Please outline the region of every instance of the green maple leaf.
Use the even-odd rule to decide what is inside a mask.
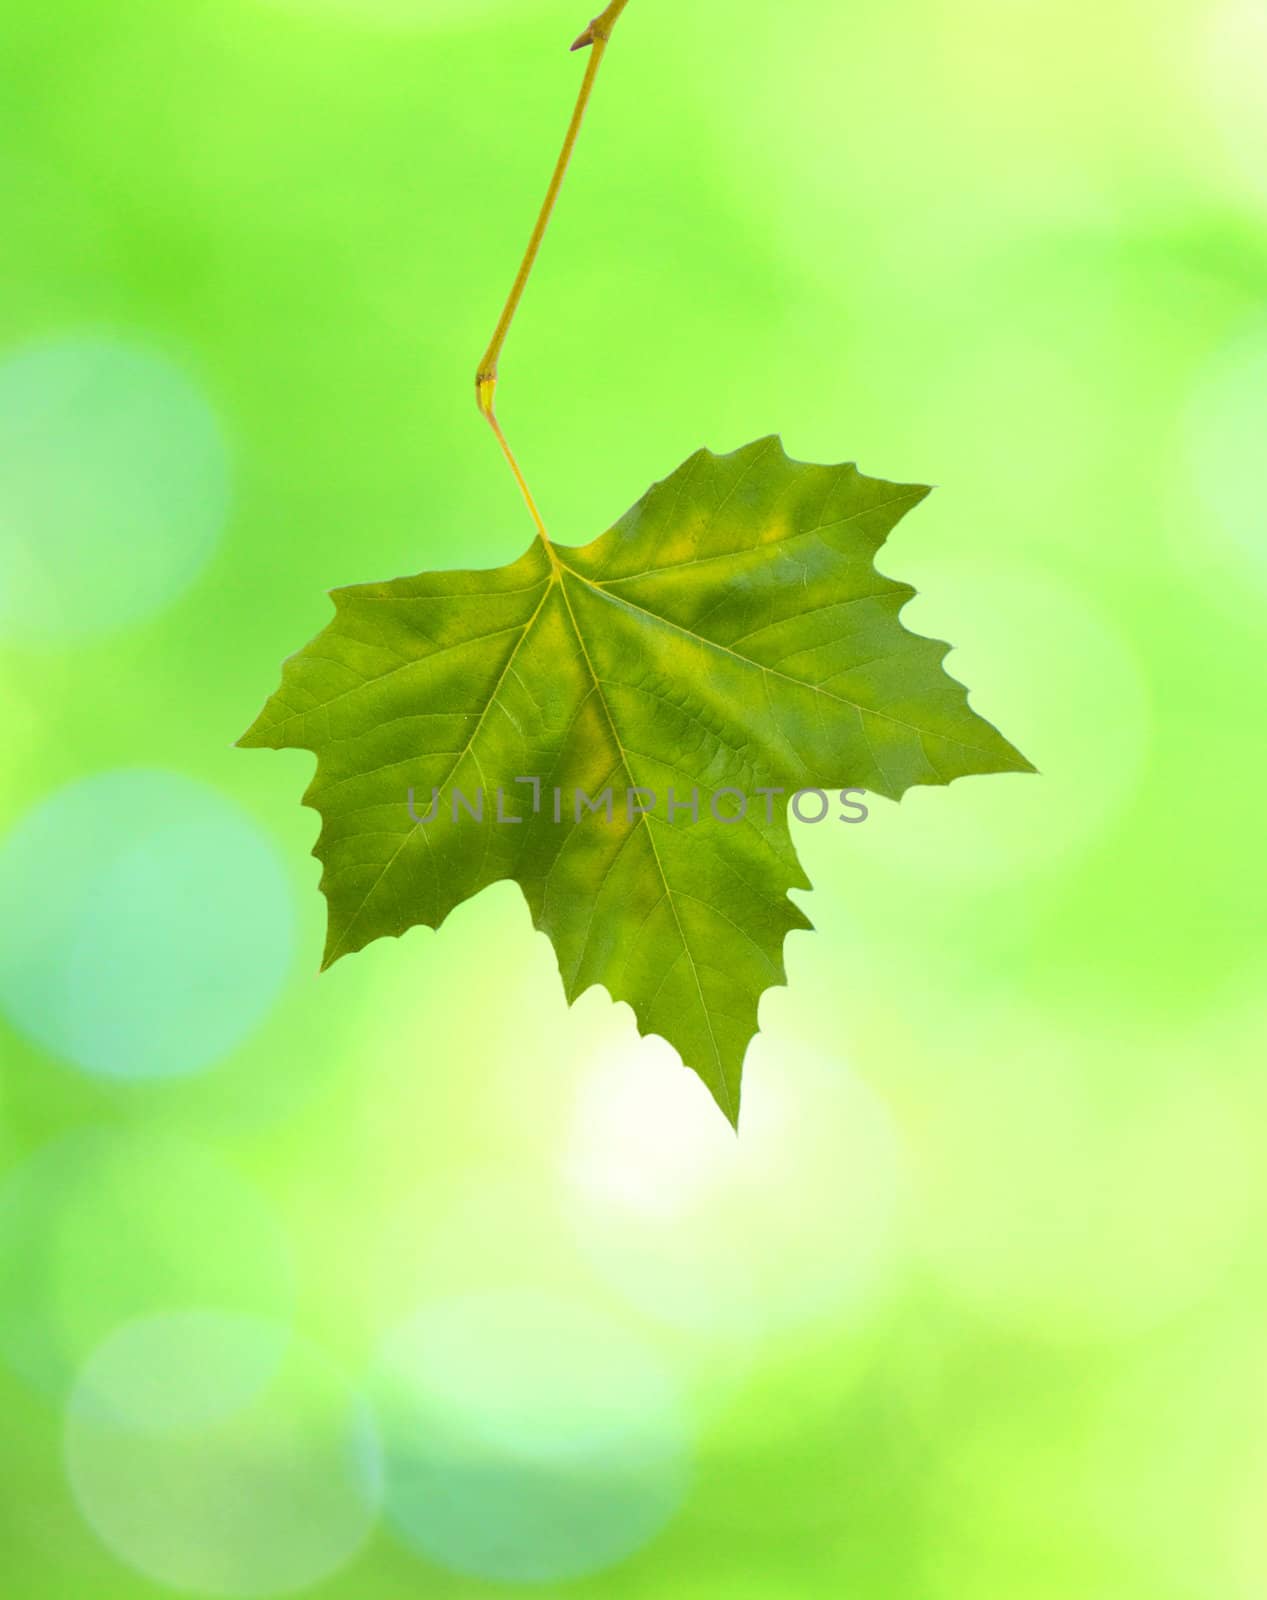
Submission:
[[[765,989],[785,982],[784,936],[811,924],[787,892],[810,887],[791,842],[785,796],[796,790],[859,788],[897,799],[907,788],[979,773],[1034,770],[1021,754],[968,706],[966,690],[941,668],[947,645],[909,633],[898,617],[914,590],[875,571],[874,557],[890,530],[929,490],[867,478],[852,467],[796,464],[771,437],[724,457],[700,450],[593,543],[577,549],[535,542],[517,562],[495,570],[437,573],[334,591],[336,619],[285,665],[281,686],[242,741],[245,746],[312,750],[319,764],[304,799],[323,819],[316,848],[330,917],[324,964],[421,923],[437,928],[455,906],[503,878],[520,883],[536,926],[552,938],[569,1002],[596,983],[632,1006],[641,1032],[663,1035],[705,1082],[729,1120],[738,1123],[742,1064]],[[590,812],[575,794],[598,800],[611,789],[612,809]],[[497,790],[520,822],[495,820]],[[534,812],[525,778],[539,780],[541,805]],[[750,798],[741,821],[738,796],[710,803],[724,789]],[[684,805],[699,790],[699,821]],[[472,814],[483,791],[484,820]]]

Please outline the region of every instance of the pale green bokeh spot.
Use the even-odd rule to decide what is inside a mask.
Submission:
[[[133,624],[180,595],[196,579],[223,530],[229,507],[230,474],[226,443],[208,402],[188,375],[163,355],[123,340],[90,334],[21,349],[0,360],[0,612],[0,639],[46,644],[95,636]]]
[[[237,807],[218,793],[174,773],[134,770],[99,774],[56,792],[20,821],[0,844],[0,894],[23,918],[0,931],[0,1002],[27,1036],[91,1074],[125,1080],[176,1077],[208,1067],[234,1047],[263,1018],[285,979],[291,960],[293,915],[287,882],[270,842]]]
[[[291,1310],[292,1270],[289,1242],[263,1194],[231,1164],[200,1145],[153,1130],[142,1132],[87,1125],[43,1146],[7,1171],[0,1182],[0,1353],[21,1378],[56,1398],[83,1357],[117,1322],[164,1311],[219,1306],[284,1324]]]
[[[305,1343],[287,1342],[287,1330],[226,1316],[217,1334],[211,1311],[197,1324],[179,1316],[126,1324],[110,1335],[85,1363],[68,1407],[65,1438],[67,1472],[82,1513],[116,1556],[148,1578],[176,1590],[235,1597],[267,1597],[295,1593],[327,1579],[354,1558],[376,1523],[381,1480],[377,1442],[368,1413],[327,1358]],[[173,1388],[206,1389],[203,1405],[172,1403]],[[271,1382],[260,1380],[277,1361],[279,1347],[286,1353]]]
[[[533,1293],[494,1293],[426,1306],[384,1341],[375,1386],[387,1460],[387,1513],[398,1534],[432,1561],[468,1576],[510,1583],[554,1583],[598,1573],[626,1559],[658,1534],[678,1508],[689,1482],[690,1424],[672,1374],[630,1328],[589,1306]]]

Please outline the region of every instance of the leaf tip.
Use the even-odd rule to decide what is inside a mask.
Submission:
[[[1021,750],[1003,735],[991,724],[987,724],[996,734],[1008,759],[1007,764],[994,770],[1001,773],[1011,772],[1020,775],[1041,775],[1040,771]]]
[[[336,964],[345,955],[350,953],[346,929],[336,936],[332,920],[328,923],[326,939],[319,968],[319,974],[323,974]],[[317,854],[315,848],[313,854]]]
[[[719,1082],[706,1076],[685,1057],[679,1051],[679,1057],[685,1070],[691,1072],[701,1079],[707,1089],[712,1100],[734,1133],[738,1136],[741,1105],[741,1090],[732,1094],[724,1073]]]

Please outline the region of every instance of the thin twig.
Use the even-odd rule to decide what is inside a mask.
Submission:
[[[547,550],[551,549],[549,538],[529,487],[494,413],[500,355],[534,266],[570,162],[611,33],[629,0],[613,0],[589,25],[570,48],[574,51],[591,47],[591,53],[565,140],[529,243],[504,308],[476,376],[477,404],[490,424],[509,465]]]

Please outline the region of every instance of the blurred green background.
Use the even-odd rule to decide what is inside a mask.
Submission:
[[[1267,15],[1261,0],[968,0],[838,8],[802,0],[633,0],[610,51],[578,158],[504,363],[500,410],[555,535],[584,543],[699,445],[723,451],[778,430],[791,454],[939,487],[891,539],[882,567],[919,588],[907,623],[957,644],[950,669],[1045,775],[918,790],[859,829],[798,830],[818,933],[789,941],[790,988],[766,997],[736,1142],[697,1081],[598,990],[566,1010],[551,953],[512,884],[315,978],[323,934],[306,757],[233,751],[289,654],[327,621],[331,586],[514,559],[532,530],[472,399],[472,377],[538,206],[582,68],[566,48],[587,15],[556,0],[57,0],[0,16],[0,899],[0,1566],[17,1600],[136,1600],[179,1592],[363,1600],[553,1593],[690,1600],[1253,1600],[1267,1592],[1267,1342],[1261,682],[1267,573]]]

